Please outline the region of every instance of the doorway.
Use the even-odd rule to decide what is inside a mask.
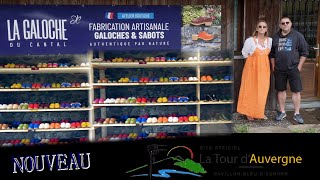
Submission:
[[[309,55],[303,67],[301,72],[301,76],[303,88],[301,95],[302,101],[315,100],[319,100],[320,96],[320,72],[319,68],[320,64],[319,57],[320,30],[320,14],[319,9],[320,5],[320,1],[312,0],[283,0],[281,5],[282,7],[282,15],[288,16],[292,21],[292,27],[296,30],[303,34],[306,40],[309,45]],[[291,94],[288,90],[287,98],[291,100]],[[289,85],[287,89],[289,90]]]

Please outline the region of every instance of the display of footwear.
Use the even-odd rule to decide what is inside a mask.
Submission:
[[[17,104],[13,104],[12,109],[19,109],[19,105]]]
[[[205,102],[209,101],[213,101],[214,102],[218,101],[218,99],[215,94],[210,95],[208,94],[207,94],[204,99]]]
[[[206,17],[203,16],[199,17],[195,19],[191,20],[191,23],[189,23],[195,26],[205,25],[206,26],[212,26],[212,21],[214,20],[210,17]]]
[[[201,79],[199,79],[203,82],[209,81],[207,79],[207,76],[201,76]]]
[[[201,32],[197,34],[193,34],[191,38],[191,39],[195,41],[199,39],[201,39],[205,41],[210,41],[214,39],[214,35],[208,34],[207,32],[203,31],[201,31]]]
[[[54,107],[55,109],[59,109],[60,108],[60,104],[58,103],[54,103]]]
[[[167,103],[168,102],[168,98],[166,97],[162,97],[162,101],[163,103]]]
[[[208,82],[213,81],[213,79],[209,74],[207,77],[207,81],[210,81]]]
[[[191,102],[198,102],[199,101],[198,97],[194,96],[193,96],[188,100]]]
[[[20,79],[12,79],[7,86],[16,88],[24,88],[18,91],[32,91],[28,87],[35,89],[31,92],[29,97],[23,96],[23,101],[19,102],[19,98],[8,98],[5,103],[12,103],[5,105],[6,109],[41,109],[39,110],[32,110],[35,115],[39,114],[42,116],[32,116],[35,117],[44,117],[41,123],[33,123],[28,122],[28,126],[21,122],[19,125],[15,124],[14,128],[21,129],[46,129],[51,128],[55,129],[60,128],[67,130],[67,128],[83,128],[90,127],[90,122],[83,120],[70,120],[68,122],[57,120],[48,115],[52,113],[61,114],[61,117],[68,116],[69,111],[77,111],[77,108],[89,107],[91,105],[83,106],[82,102],[90,100],[92,101],[85,104],[95,104],[95,110],[101,110],[117,108],[120,110],[113,114],[117,117],[112,119],[112,112],[101,116],[109,116],[109,118],[100,118],[96,123],[102,125],[103,123],[120,125],[130,119],[126,122],[130,124],[137,123],[169,123],[198,122],[200,117],[193,115],[184,115],[177,112],[172,112],[169,107],[194,107],[200,107],[204,104],[211,107],[211,103],[188,103],[191,102],[198,102],[199,100],[195,95],[203,97],[205,89],[199,93],[198,84],[201,88],[212,83],[199,83],[199,78],[204,79],[201,75],[205,76],[206,82],[215,79],[216,72],[221,78],[219,79],[230,80],[230,70],[220,70],[219,66],[215,72],[208,71],[207,74],[201,72],[203,67],[205,68],[215,66],[210,64],[218,64],[221,62],[199,62],[202,61],[208,61],[212,58],[208,55],[202,55],[191,52],[184,55],[167,53],[158,55],[163,52],[158,52],[142,61],[154,62],[158,63],[149,63],[147,68],[140,69],[137,71],[129,72],[131,69],[112,74],[118,70],[108,70],[113,68],[108,63],[108,69],[102,77],[109,77],[102,80],[96,77],[97,72],[96,68],[92,79],[83,75],[79,75],[80,78],[76,79],[78,75],[78,71],[69,77],[62,75],[51,75],[52,70],[60,71],[62,68],[52,69],[47,68],[54,68],[54,63],[50,60],[39,63],[40,71],[49,72],[48,78],[44,76],[35,77],[34,79],[26,79],[32,83],[20,83]],[[182,89],[176,90],[165,92],[160,91],[152,92],[146,88],[153,87],[148,85],[155,85],[162,88],[162,85],[173,85]],[[118,64],[114,64],[115,67],[121,65],[130,66],[130,61],[135,62],[135,66],[140,58],[131,58],[115,58]],[[84,63],[78,63],[76,59],[71,63],[56,63],[57,66],[66,67],[65,70],[68,74],[68,68],[80,66],[85,67]],[[129,84],[90,84],[84,82],[90,80],[89,82],[108,83],[116,81]],[[85,90],[95,91],[90,98],[86,95],[77,95],[78,91],[82,92],[86,92]],[[161,112],[158,114],[152,110],[159,107],[167,109],[171,113]],[[161,71],[157,72],[152,70],[153,65],[161,67],[162,64],[164,65],[165,71]],[[223,100],[229,100],[223,88],[219,97]],[[140,116],[140,113],[156,113],[149,117]],[[136,112],[129,110],[132,108],[141,108],[144,112]],[[109,88],[109,86],[121,86],[119,91]],[[126,87],[138,87],[137,92],[133,91]],[[208,92],[208,100],[213,101],[214,97]],[[58,86],[71,89],[44,89],[45,88],[57,88]],[[218,60],[225,56],[225,54],[218,56],[213,52]],[[198,39],[208,40],[199,33]],[[124,111],[134,114],[128,115],[121,115]],[[55,138],[51,138],[49,143],[56,143]],[[197,71],[190,67],[196,63]],[[211,87],[215,90],[221,88],[214,85]],[[182,66],[178,68],[179,60],[187,62],[181,62]],[[92,69],[97,67],[99,63],[94,63]],[[38,140],[30,139],[30,143],[34,143]],[[71,88],[87,87],[83,89],[72,89]],[[87,110],[91,112],[94,108],[80,110]],[[37,95],[40,94],[40,98],[34,96],[32,93]],[[186,67],[191,69],[185,71],[185,63]],[[198,85],[195,90],[192,85]],[[120,115],[128,118],[118,118]],[[134,132],[129,137],[135,137]],[[75,102],[79,98],[81,103]],[[222,85],[218,84],[217,86],[224,86],[225,81]],[[53,110],[45,110],[45,108],[50,108]],[[43,92],[46,97],[41,97]],[[167,103],[165,104],[150,104],[157,103]],[[171,69],[165,67],[176,67]],[[2,103],[0,110],[4,107]],[[103,92],[103,95],[96,95]],[[118,94],[111,94],[116,91]],[[199,77],[189,77],[194,75]],[[136,104],[138,103],[148,103],[146,104]],[[98,106],[108,106],[106,107],[96,107]],[[99,90],[104,88],[106,91]],[[188,62],[188,56],[189,60],[194,62]],[[139,81],[144,84],[138,84]],[[109,98],[100,98],[105,96]],[[19,104],[15,102],[18,99]],[[69,117],[78,117],[73,115]],[[169,62],[175,61],[173,64]],[[159,63],[161,62],[168,62],[168,63]],[[11,89],[7,91],[15,91]],[[212,105],[214,109],[216,105]],[[88,116],[84,112],[84,116]],[[80,129],[72,129],[76,131]]]

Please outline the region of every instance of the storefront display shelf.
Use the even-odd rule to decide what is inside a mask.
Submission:
[[[201,101],[195,102],[171,103],[149,103],[139,104],[135,103],[103,104],[92,104],[93,108],[91,117],[102,118],[103,120],[107,116],[112,116],[113,111],[112,107],[119,108],[128,106],[134,108],[134,107],[145,106],[155,111],[154,106],[173,106],[173,108],[177,108],[177,113],[179,108],[185,106],[194,106],[193,113],[200,118],[202,113],[205,113],[205,108],[201,110],[203,106],[212,105],[215,110],[214,105],[227,105],[227,108],[232,107],[233,102],[232,100],[224,101],[205,101],[200,99],[206,95],[201,90],[203,86],[212,85],[210,86],[221,85],[232,85],[234,83],[231,74],[231,79],[223,80],[202,81],[201,77],[207,73],[215,73],[214,69],[208,72],[209,68],[213,68],[216,66],[220,68],[217,72],[217,75],[222,75],[220,71],[229,68],[233,66],[233,60],[226,58],[225,60],[215,61],[192,61],[158,62],[146,62],[142,60],[138,62],[94,62],[93,53],[88,55],[91,62],[92,69],[91,74],[91,82],[100,82],[98,83],[93,83],[92,86],[94,90],[91,99],[101,98],[104,99],[120,95],[110,94],[110,91],[114,93],[117,91],[107,90],[109,87],[126,86],[127,91],[131,92],[131,96],[142,96],[139,94],[135,94],[133,90],[129,89],[138,86],[160,86],[165,85],[178,87],[181,85],[194,85],[194,94],[191,96],[195,96]],[[170,68],[188,68],[194,72],[193,76],[198,80],[194,81],[151,82],[142,83],[126,82],[117,82],[117,80],[112,78],[118,73],[138,72],[134,69],[139,69],[144,68],[146,69],[140,71],[146,74],[157,71],[159,77],[164,76],[177,76],[177,71],[170,73]],[[133,127],[138,126],[180,126],[195,125],[198,136],[201,132],[201,125],[229,124],[233,121],[225,120],[210,120],[206,121],[202,120],[196,122],[160,123],[114,124],[98,124],[92,125],[96,128],[102,128],[102,136],[105,136],[108,130],[107,127],[118,126],[129,126]],[[104,59],[104,52],[99,52],[99,57],[96,59]],[[134,76],[143,77],[143,74],[136,74]],[[167,70],[166,74],[161,74],[162,70]],[[198,52],[198,60],[201,57],[200,52]],[[187,75],[182,73],[178,76],[185,76]],[[166,114],[166,112],[157,112],[160,114]],[[95,132],[90,131],[94,134],[90,136],[96,136]],[[103,79],[107,83],[100,83]],[[231,97],[231,94],[223,94],[230,97]],[[117,68],[122,70],[112,70]],[[95,112],[96,109],[100,109],[99,111]],[[157,93],[153,96],[159,96]],[[93,122],[94,118],[89,121]],[[147,91],[148,87],[143,91]],[[144,109],[144,111],[148,111],[148,109]],[[94,113],[98,113],[96,117]],[[141,89],[142,87],[136,87]]]

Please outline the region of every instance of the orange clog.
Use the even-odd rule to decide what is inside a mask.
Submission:
[[[163,119],[162,117],[163,123],[168,123],[168,118],[167,117],[163,117]]]
[[[196,40],[201,39],[205,41],[209,41],[214,39],[214,35],[211,35],[204,31],[202,31],[197,35],[192,35],[192,40]]]
[[[213,81],[213,78],[209,75],[207,76],[206,77],[207,81]]]
[[[201,81],[204,82],[208,81],[207,78],[207,76],[201,76]]]

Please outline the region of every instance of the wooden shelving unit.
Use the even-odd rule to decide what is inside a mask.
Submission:
[[[104,83],[98,83],[94,82],[94,78],[93,73],[90,77],[93,79],[91,80],[93,89],[98,89],[100,94],[92,94],[91,98],[98,97],[106,99],[106,88],[116,86],[124,86],[128,87],[133,86],[168,86],[191,85],[195,85],[196,89],[196,94],[194,95],[200,99],[200,85],[225,84],[233,84],[233,80],[226,80],[205,82],[201,82],[200,79],[201,69],[204,67],[227,66],[233,66],[233,60],[219,61],[187,61],[165,62],[147,62],[144,64],[137,62],[97,62],[93,61],[93,54],[90,55],[92,68],[92,72],[94,72],[94,69],[98,70],[99,77],[97,78],[100,79],[105,78],[105,71],[116,68],[121,69],[160,68],[181,68],[188,67],[195,68],[196,72],[195,76],[200,80],[194,81],[188,81],[182,82],[178,81],[172,82],[158,82],[136,83],[131,82],[129,83],[116,83],[112,82]],[[218,105],[233,104],[233,101],[220,101],[214,102],[206,101],[208,102],[202,101],[196,102],[172,103],[124,103],[114,104],[116,103],[108,104],[92,104],[93,109],[99,108],[101,110],[100,117],[104,119],[106,116],[106,107],[123,107],[127,106],[131,107],[142,106],[148,107],[155,106],[195,106],[196,111],[198,117],[200,117],[201,105]],[[148,123],[126,124],[122,123],[116,124],[94,124],[93,126],[95,129],[102,128],[102,136],[107,135],[107,127],[119,127],[154,126],[173,126],[196,125],[197,133],[200,134],[200,125],[213,124],[227,124],[233,122],[230,120],[201,120],[197,122],[171,123]],[[99,58],[104,58],[104,52],[99,52]],[[92,112],[92,117],[95,117],[94,110],[90,112]],[[200,54],[198,54],[198,59],[200,59]],[[91,136],[95,136],[94,132]],[[92,118],[91,122],[95,121]]]

